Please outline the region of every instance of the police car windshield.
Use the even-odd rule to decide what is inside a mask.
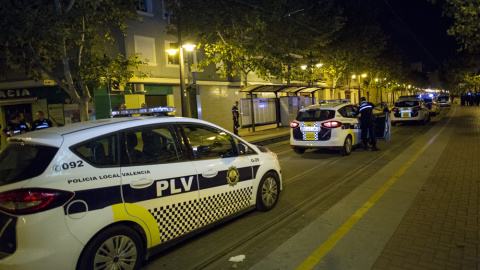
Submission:
[[[58,148],[46,146],[11,143],[0,154],[0,186],[22,181],[39,175],[43,173],[57,152]]]
[[[428,102],[432,102],[432,99],[430,98],[423,98],[424,101],[428,103]]]
[[[395,103],[395,107],[409,107],[418,106],[419,104],[419,102],[417,101],[405,100],[403,101],[398,101]]]
[[[333,110],[310,109],[309,109],[307,110],[303,110],[298,113],[296,120],[299,121],[323,121],[331,119],[333,119],[335,115],[335,111]]]

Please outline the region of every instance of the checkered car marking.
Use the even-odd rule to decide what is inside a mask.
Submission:
[[[218,194],[197,200],[192,200],[166,206],[147,210],[154,216],[158,224],[162,243],[168,241],[191,231],[197,228],[208,224],[248,207],[252,196],[253,187],[246,188],[229,191],[225,193]],[[198,212],[198,221],[196,216]]]

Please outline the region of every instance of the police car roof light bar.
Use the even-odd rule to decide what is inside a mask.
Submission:
[[[160,113],[166,113],[173,112],[175,111],[175,107],[169,107],[159,106],[161,107],[143,108],[132,109],[122,110],[116,110],[111,112],[111,116],[129,115],[136,114],[151,114],[156,115]]]
[[[343,103],[350,102],[350,99],[333,99],[331,100],[319,100],[318,103],[320,104],[332,102],[341,102]]]

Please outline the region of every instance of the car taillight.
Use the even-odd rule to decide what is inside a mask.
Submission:
[[[291,128],[297,128],[299,125],[299,123],[295,122],[291,122],[290,125]]]
[[[10,214],[17,215],[33,214],[61,206],[70,200],[74,196],[74,192],[56,190],[50,189],[32,188],[30,189],[17,189],[0,193],[0,210]]]
[[[399,108],[395,107],[393,108],[392,109],[393,112],[398,112],[399,110]]]
[[[342,123],[337,121],[330,121],[322,123],[322,126],[328,128],[336,128],[342,126]]]

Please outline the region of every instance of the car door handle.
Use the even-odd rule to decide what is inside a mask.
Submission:
[[[153,179],[141,178],[141,179],[133,181],[130,184],[132,188],[140,189],[141,188],[145,188],[151,186],[153,183],[154,182]]]
[[[207,178],[211,178],[216,176],[218,173],[218,171],[213,169],[209,169],[204,171],[203,170],[202,176]]]

